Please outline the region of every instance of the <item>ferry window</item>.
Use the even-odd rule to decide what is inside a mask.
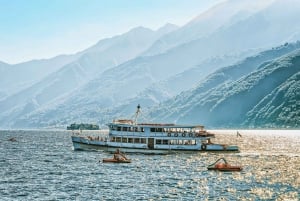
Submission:
[[[116,137],[116,142],[121,142],[121,137]]]
[[[141,143],[146,144],[146,139],[145,138],[141,138]]]
[[[127,131],[127,127],[123,127],[123,131]]]
[[[163,130],[164,129],[160,128],[155,129],[158,131],[156,132],[163,132]]]
[[[114,137],[112,137],[112,141],[115,142],[116,140],[116,138]]]
[[[121,127],[117,127],[117,131],[121,131]]]
[[[128,138],[128,143],[133,143],[133,138]]]
[[[111,126],[111,130],[116,130],[116,126]]]
[[[156,144],[162,144],[162,140],[158,139],[156,140]]]
[[[155,128],[150,128],[150,132],[155,132]]]
[[[127,138],[122,138],[122,142],[125,143],[127,143]]]
[[[168,140],[163,140],[163,144],[168,144]]]
[[[134,143],[140,143],[140,138],[134,138]]]
[[[137,127],[137,131],[140,132],[144,132],[144,128],[142,127]]]

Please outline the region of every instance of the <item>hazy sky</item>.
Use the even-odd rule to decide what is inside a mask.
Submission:
[[[94,44],[102,39],[126,32],[134,27],[141,26],[147,27],[155,30],[167,23],[172,23],[180,26],[186,23],[201,13],[222,0],[0,0],[0,61],[13,64],[34,59],[49,58],[61,54],[70,54],[78,52]]]

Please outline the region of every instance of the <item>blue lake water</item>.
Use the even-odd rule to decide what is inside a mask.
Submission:
[[[241,153],[216,153],[202,152],[191,154],[161,155],[150,155],[134,154],[128,155],[133,161],[129,164],[105,164],[100,161],[104,158],[110,158],[111,154],[105,152],[81,151],[73,151],[69,131],[41,131],[37,130],[31,131],[14,130],[10,131],[0,131],[0,200],[300,200],[300,131],[255,131],[241,131],[243,138],[237,138],[233,131],[216,131],[217,137],[214,141],[240,145]],[[242,165],[245,169],[241,172],[222,173],[224,172],[207,171],[207,166],[221,157],[225,157],[233,165]],[[15,136],[16,142],[8,141]]]

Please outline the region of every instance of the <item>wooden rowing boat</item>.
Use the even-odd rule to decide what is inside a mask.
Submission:
[[[215,163],[214,163],[208,166],[207,169],[209,170],[226,171],[242,171],[243,168],[240,166],[233,166],[227,163],[227,161],[223,158],[218,159]]]
[[[104,164],[105,163],[131,163],[131,160],[129,159],[119,160],[112,158],[106,158],[102,160]]]

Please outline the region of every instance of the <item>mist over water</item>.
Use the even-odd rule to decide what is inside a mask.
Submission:
[[[236,144],[241,147],[241,153],[223,153],[201,152],[192,154],[152,155],[132,154],[128,155],[133,161],[129,164],[105,164],[101,162],[103,158],[110,158],[111,154],[105,152],[81,151],[73,151],[70,133],[66,131],[0,131],[0,194],[1,200],[300,200],[300,130],[249,130],[239,131],[243,137],[236,137],[236,131],[225,130],[211,131],[217,134],[213,142]],[[207,171],[207,166],[223,156],[232,165],[242,165],[245,169],[241,172],[223,172]],[[7,140],[13,137],[17,140],[15,142]]]

